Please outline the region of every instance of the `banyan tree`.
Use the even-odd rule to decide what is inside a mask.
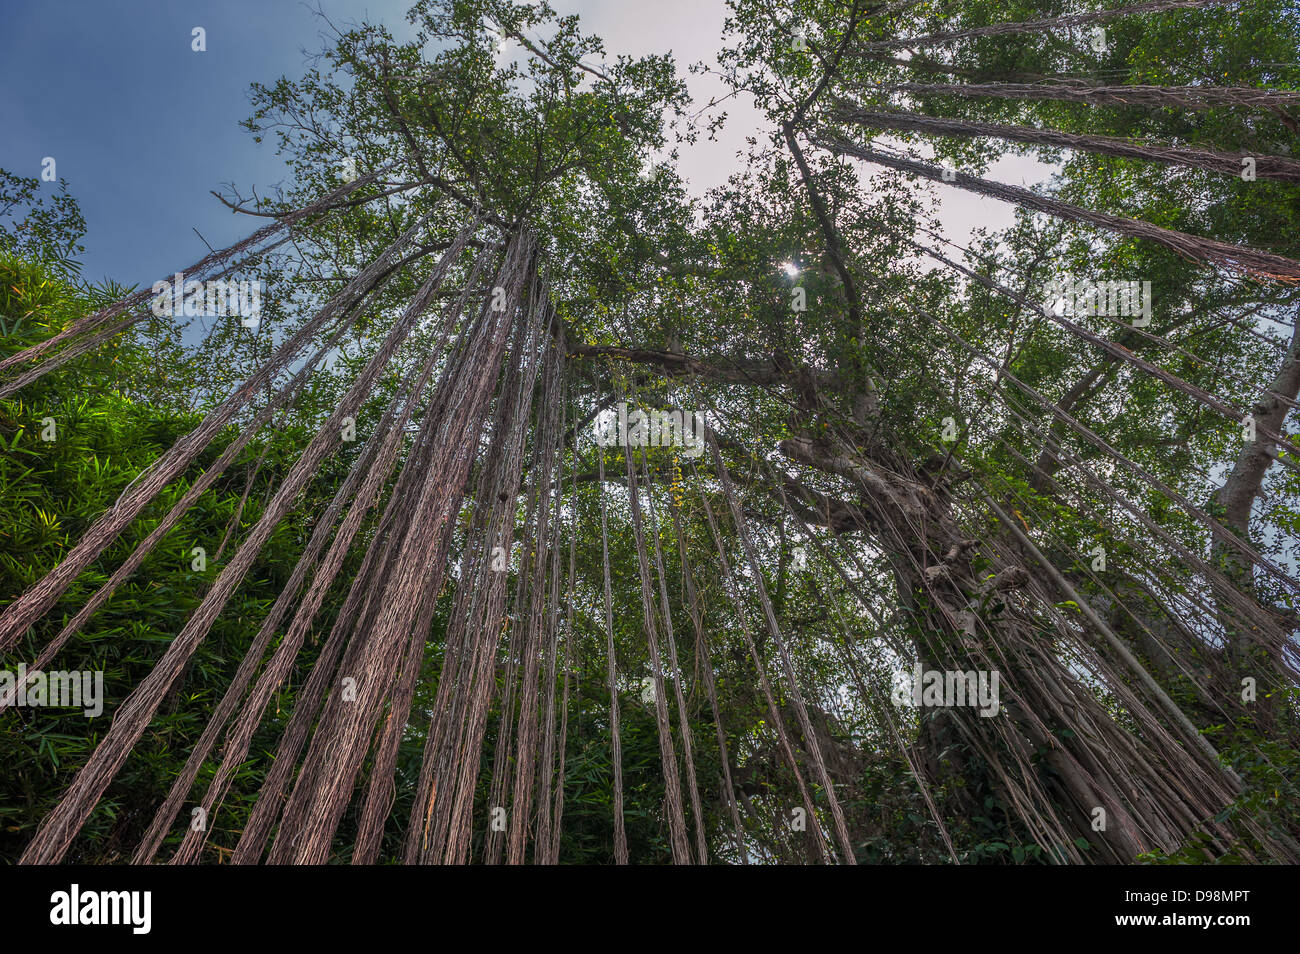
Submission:
[[[5,844],[21,862],[427,863],[1298,862],[1300,449],[1289,416],[1300,396],[1300,124],[1300,16],[1279,0],[1047,3],[733,0],[718,69],[730,95],[694,105],[672,57],[619,57],[543,4],[418,0],[410,42],[370,24],[344,30],[304,79],[255,87],[251,134],[276,137],[295,178],[277,197],[216,196],[253,224],[244,241],[6,347],[0,362],[7,466],[38,467],[44,419],[71,440],[79,424],[51,410],[101,357],[174,321],[215,282],[260,281],[261,321],[221,318],[193,355],[206,381],[185,428],[118,481],[96,512],[63,514],[65,541],[48,569],[7,559],[0,636],[6,669],[26,674],[0,687],[9,744],[45,714],[13,703],[37,672],[92,669],[105,652],[132,652],[78,763],[19,773]],[[731,96],[752,100],[766,119],[728,186],[691,198],[673,166],[676,151],[710,128]],[[1009,205],[1015,224],[958,242],[944,230],[944,203],[965,192]],[[147,642],[123,622],[165,566],[185,611]],[[1037,158],[1040,184],[1000,181],[995,160]],[[219,493],[239,500],[219,522],[193,516]],[[143,393],[110,365],[104,385],[129,402]]]

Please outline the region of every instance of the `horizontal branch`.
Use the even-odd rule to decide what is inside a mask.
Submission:
[[[1022,143],[1202,169],[1237,177],[1241,174],[1246,153],[1234,154],[1198,148],[1184,147],[1097,135],[1084,135],[1026,126],[986,123],[889,111],[849,108],[835,118],[842,121],[884,129],[920,132],[940,136],[967,138],[993,138]],[[1255,174],[1259,177],[1300,183],[1300,161],[1280,156],[1249,156],[1255,161]]]
[[[718,358],[705,359],[687,354],[650,349],[615,346],[577,346],[569,353],[573,358],[606,357],[654,366],[662,370],[668,376],[681,377],[697,375],[728,382],[761,385],[784,385],[795,386],[804,379],[819,388],[834,389],[842,384],[841,376],[835,372],[804,368],[782,370],[771,360],[722,356]]]
[[[1093,210],[1040,195],[1028,189],[988,180],[917,161],[904,156],[881,152],[842,141],[813,139],[815,144],[834,153],[848,155],[1041,212],[1063,219],[1099,227],[1131,237],[1149,239],[1191,260],[1220,266],[1235,271],[1291,284],[1300,282],[1300,261],[1282,256],[1161,227],[1145,221]]]

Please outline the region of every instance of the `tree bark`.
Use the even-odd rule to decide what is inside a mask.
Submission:
[[[976,122],[915,114],[852,108],[837,118],[858,124],[886,129],[921,132],[939,136],[970,138],[996,138],[1033,145],[1065,149],[1211,171],[1237,177],[1243,171],[1242,160],[1247,154],[1234,154],[1103,136],[1078,134],[1024,126]],[[1279,156],[1254,156],[1257,177],[1300,183],[1300,161]]]
[[[1294,401],[1300,394],[1300,321],[1295,322],[1290,346],[1275,377],[1250,411],[1256,426],[1257,439],[1244,443],[1231,472],[1209,501],[1221,524],[1249,541],[1252,508],[1261,495],[1264,478],[1277,454],[1276,444],[1262,430],[1280,433],[1292,405],[1284,397]],[[1219,606],[1226,637],[1225,656],[1233,681],[1252,676],[1276,689],[1295,683],[1283,664],[1284,648],[1276,633],[1270,634],[1243,620],[1227,606]],[[1211,548],[1212,562],[1246,594],[1259,599],[1252,564],[1238,551],[1217,538]],[[1261,690],[1256,701],[1266,726],[1272,723],[1277,713],[1276,697]],[[1283,617],[1291,629],[1300,623],[1293,614]],[[1233,694],[1241,692],[1240,683],[1224,687]]]
[[[949,84],[908,82],[881,87],[882,92],[904,92],[928,95],[949,95],[963,97],[983,97],[1013,100],[1038,100],[1076,102],[1097,106],[1141,106],[1151,108],[1174,108],[1202,111],[1224,106],[1250,108],[1267,111],[1300,105],[1300,91],[1268,90],[1251,87],[1218,87],[1134,85],[1100,86],[1083,81],[1060,78],[1051,82],[1031,83],[1009,83]]]
[[[959,173],[945,179],[945,170],[901,156],[884,153],[842,141],[813,141],[836,154],[849,155],[905,172],[940,181],[980,194],[1046,213],[1062,219],[1092,225],[1135,238],[1145,238],[1193,260],[1220,266],[1230,270],[1287,283],[1300,283],[1300,261],[1278,255],[1160,227],[1141,220],[1096,211],[1042,196],[1030,190]]]

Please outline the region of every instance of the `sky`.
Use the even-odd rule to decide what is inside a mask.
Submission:
[[[383,22],[401,40],[413,32],[403,17],[408,0],[235,0],[0,0],[0,83],[9,93],[0,100],[0,166],[18,175],[39,176],[48,156],[80,205],[87,222],[83,276],[92,281],[110,277],[123,284],[149,285],[249,233],[259,222],[233,214],[210,194],[234,183],[244,195],[287,183],[287,169],[276,154],[273,136],[259,144],[237,124],[250,115],[249,83],[301,76],[310,55],[326,47],[328,28],[314,12],[318,6],[335,24],[366,20]],[[700,108],[723,87],[715,78],[688,73],[689,63],[715,63],[727,9],[721,0],[551,0],[559,14],[579,13],[586,31],[603,36],[610,54],[674,53]],[[750,103],[735,98],[725,105],[730,121],[716,140],[682,148],[678,170],[696,196],[721,183],[740,165],[737,155],[762,121]],[[975,224],[994,228],[1011,223],[1010,206],[936,184],[943,194],[945,226],[960,241]],[[1033,163],[1012,157],[994,165],[990,177],[1016,183],[1035,178]],[[205,30],[206,51],[191,49],[194,27]]]

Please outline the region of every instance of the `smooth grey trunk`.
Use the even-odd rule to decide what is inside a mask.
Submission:
[[[1246,540],[1250,540],[1250,519],[1255,502],[1261,497],[1264,478],[1277,455],[1276,443],[1264,431],[1280,433],[1293,401],[1300,395],[1300,320],[1293,327],[1292,339],[1277,374],[1249,411],[1255,425],[1256,439],[1243,444],[1231,472],[1211,497],[1209,506],[1222,524]],[[1286,672],[1282,658],[1283,648],[1276,633],[1271,635],[1245,621],[1228,607],[1220,606],[1220,617],[1224,624],[1226,641],[1225,657],[1234,679],[1252,675],[1276,687],[1292,684],[1294,678]],[[1253,565],[1243,554],[1223,541],[1216,539],[1211,550],[1211,561],[1248,596],[1259,598],[1255,586]],[[1276,708],[1270,694],[1260,690],[1257,701],[1267,724]],[[1300,621],[1292,616],[1288,629],[1294,629]],[[1239,691],[1239,686],[1228,686],[1229,691]]]

